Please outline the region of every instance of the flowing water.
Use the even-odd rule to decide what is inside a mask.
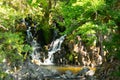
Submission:
[[[61,50],[61,46],[64,40],[66,35],[64,35],[57,39],[53,41],[52,42],[49,49],[48,50],[48,58],[47,58],[43,61],[42,61],[39,59],[43,57],[39,56],[41,55],[40,52],[41,52],[41,48],[40,43],[39,45],[35,39],[33,39],[33,36],[31,32],[30,33],[31,28],[29,27],[28,26],[27,35],[27,42],[32,46],[33,50],[32,55],[31,53],[32,60],[37,60],[37,63],[40,65],[53,65],[53,58],[54,60],[53,54],[60,50]]]
[[[23,71],[20,73],[22,74],[18,73],[17,72],[17,77],[18,75],[22,77],[23,77],[24,73],[25,74],[25,76],[27,71],[27,75],[28,74],[30,73],[30,75],[28,75],[27,76],[31,76],[31,75],[31,71],[35,71],[32,73],[33,77],[32,75],[33,78],[36,74],[40,74],[36,76],[38,76],[38,78],[40,78],[42,74],[43,76],[41,77],[46,77],[47,74],[47,76],[51,75],[53,78],[57,76],[55,76],[56,74],[59,78],[59,79],[63,78],[64,79],[69,79],[71,78],[75,80],[79,80],[79,79],[83,80],[83,79],[85,80],[85,75],[89,74],[90,78],[92,74],[92,77],[95,72],[96,68],[92,67],[74,66],[66,66],[68,65],[62,66],[58,66],[54,65],[53,61],[54,59],[54,54],[59,51],[61,50],[61,46],[63,42],[65,39],[66,35],[64,35],[57,39],[54,39],[54,41],[52,41],[48,50],[47,59],[44,55],[44,60],[42,55],[43,54],[45,54],[45,52],[41,53],[42,51],[41,43],[40,45],[35,38],[35,33],[34,35],[31,31],[31,29],[30,25],[26,31],[27,37],[26,35],[26,40],[28,44],[32,46],[33,50],[33,51],[30,56],[31,56],[31,57],[33,61],[33,63],[35,62],[37,64],[42,66],[38,66],[38,67],[30,62],[26,61],[29,63],[25,64],[27,66],[23,66]],[[81,61],[85,62],[84,57],[85,57],[87,56],[87,52],[83,51],[83,48],[82,50],[81,48],[82,51],[79,52],[86,54],[84,55],[82,55],[83,60]],[[80,51],[76,49],[78,49],[78,45],[77,44],[75,51],[78,52]],[[98,55],[99,59],[99,61],[101,61],[102,57]],[[50,80],[48,76],[48,79],[46,78],[45,80]],[[56,71],[56,70],[59,72],[58,74]],[[93,79],[88,79],[91,80],[95,80]],[[35,27],[34,29],[36,28],[36,24]],[[15,73],[14,76],[16,77]],[[79,75],[81,74],[84,76]],[[81,47],[83,46],[81,45],[80,45]],[[86,63],[88,63],[87,60]],[[50,66],[45,66],[48,65]],[[35,31],[37,30],[35,30],[33,30]],[[102,64],[101,62],[100,64]],[[16,80],[18,80],[17,78]],[[42,69],[43,68],[45,69]],[[86,71],[87,70],[89,71]]]
[[[48,53],[48,57],[49,58],[45,59],[44,64],[51,65],[53,64],[53,57],[54,59],[53,54],[55,53],[60,50],[61,50],[61,44],[62,44],[64,40],[66,35],[64,35],[62,36],[51,43]]]
[[[41,65],[41,68],[43,65],[44,68],[52,70],[56,70],[60,72],[61,73],[65,73],[65,71],[69,71],[68,70],[75,74],[79,72],[82,68],[83,67],[77,66],[79,67],[71,66],[54,66],[53,59],[54,61],[54,53],[56,53],[56,52],[61,50],[61,46],[66,36],[67,35],[64,35],[57,39],[51,42],[50,46],[48,50],[48,56],[45,60],[44,58],[44,61],[42,61],[40,60],[41,56],[40,54],[41,50],[41,48],[40,43],[39,45],[35,39],[33,39],[33,37],[30,31],[30,28],[28,28],[27,32],[27,36],[28,44],[29,42],[33,49],[32,55],[31,53],[32,60],[36,60],[37,62],[34,63],[38,63],[36,64]],[[45,65],[49,65],[50,66],[45,66]]]

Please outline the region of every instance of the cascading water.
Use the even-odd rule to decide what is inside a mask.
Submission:
[[[38,59],[40,59],[40,55],[41,47],[36,41],[37,40],[33,40],[32,43],[33,53],[31,55],[32,59],[40,60]]]
[[[62,36],[58,39],[57,39],[51,43],[50,48],[48,52],[48,57],[49,58],[45,59],[44,64],[52,65],[53,63],[53,54],[60,50],[61,50],[61,44],[62,44],[64,40],[66,35]]]
[[[41,65],[53,65],[53,58],[54,60],[53,54],[60,50],[61,50],[61,44],[62,44],[64,40],[66,35],[64,35],[57,39],[53,41],[52,42],[49,49],[48,50],[48,58],[43,61],[39,60],[41,59],[40,51],[41,53],[41,48],[40,44],[38,44],[36,40],[33,38],[33,34],[31,32],[31,27],[28,27],[27,31],[27,35],[26,39],[27,37],[27,42],[33,47],[33,51],[31,55],[32,60],[37,60],[38,64]]]
[[[31,32],[29,31],[31,31],[31,27],[28,27],[27,31],[25,32],[27,32],[27,36],[26,39],[27,43],[31,44],[32,40],[33,42],[33,37]]]
[[[39,52],[40,48],[39,50],[40,47],[35,40],[33,40],[32,44],[33,50],[33,54],[32,52],[31,56],[33,60],[37,60],[38,63],[36,64],[43,65],[53,65],[53,57],[54,59],[53,54],[55,53],[60,50],[61,50],[61,44],[62,44],[64,40],[66,35],[65,35],[63,36],[62,36],[51,43],[50,48],[48,50],[48,58],[46,59],[42,62],[40,59],[41,55],[40,57],[40,50]]]

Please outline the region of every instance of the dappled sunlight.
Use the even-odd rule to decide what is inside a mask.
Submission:
[[[120,27],[119,29],[120,23],[120,4],[119,0],[0,0],[0,80],[59,80],[57,79],[67,80],[71,79],[76,80],[119,80],[120,74],[120,67],[119,63],[120,57]]]

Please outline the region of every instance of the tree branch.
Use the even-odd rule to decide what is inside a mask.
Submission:
[[[5,26],[0,25],[0,28],[4,30],[8,30],[8,28],[3,27]]]

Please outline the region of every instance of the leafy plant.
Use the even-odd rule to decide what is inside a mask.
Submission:
[[[23,52],[27,52],[32,48],[29,47],[28,46],[26,51],[24,45],[26,44],[23,44],[24,42],[22,37],[20,33],[16,33],[6,32],[4,33],[0,33],[1,37],[0,35],[0,39],[2,40],[0,47],[0,51],[1,51],[0,55],[4,57],[1,58],[5,59],[3,58],[9,59],[7,60],[11,62],[11,63],[16,61],[17,60],[23,60],[23,55],[20,54]],[[5,36],[2,36],[3,35]]]

